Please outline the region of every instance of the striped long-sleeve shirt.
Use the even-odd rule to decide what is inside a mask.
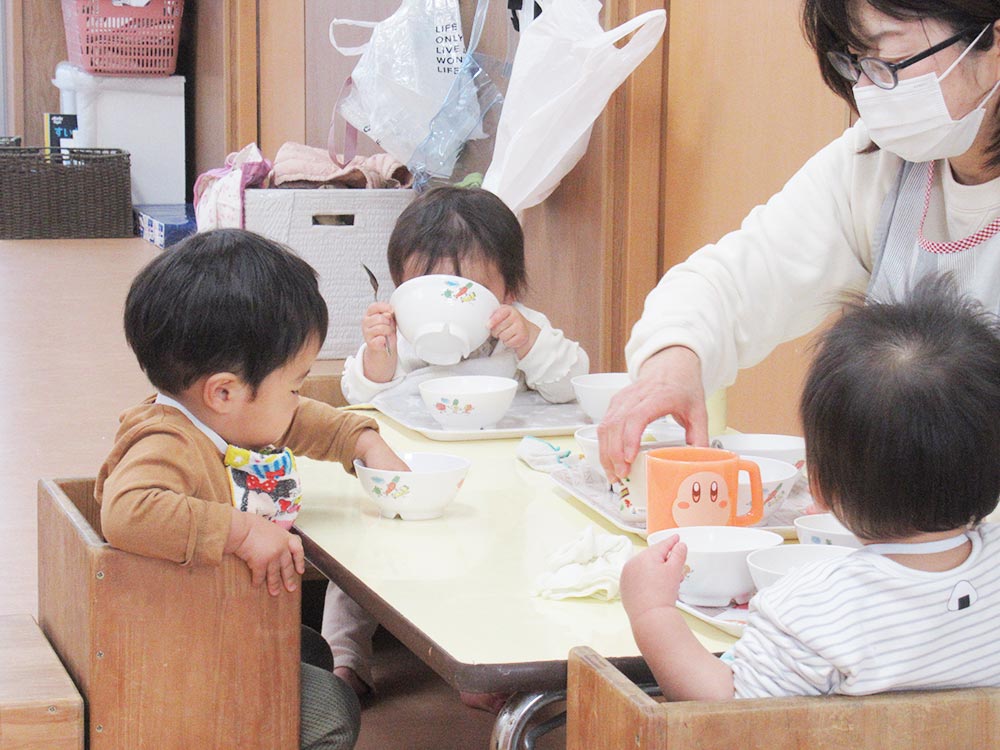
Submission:
[[[1000,685],[1000,650],[996,645],[1000,606],[1000,525],[985,524],[969,534],[973,546],[970,555],[960,566],[944,572],[926,572],[907,568],[879,554],[862,549],[848,556],[803,567],[759,593],[751,602],[747,627],[731,653],[736,697],[837,694],[860,695],[886,691]]]

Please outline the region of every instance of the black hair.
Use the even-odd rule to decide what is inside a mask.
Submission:
[[[524,250],[524,235],[517,218],[502,200],[489,191],[477,188],[435,187],[416,197],[398,218],[388,243],[388,265],[394,284],[402,283],[407,263],[418,259],[422,269],[420,275],[429,274],[442,260],[451,261],[455,275],[461,275],[461,260],[467,257],[476,257],[496,265],[502,275],[506,290],[516,297],[521,296],[527,287]]]
[[[976,301],[958,294],[950,276],[933,276],[918,283],[904,303],[852,300],[845,313],[821,338],[802,395],[800,409],[806,440],[807,470],[811,481],[843,524],[863,539],[896,539],[922,532],[946,531],[978,523],[996,507],[1000,493],[1000,331],[996,316],[983,311]]]
[[[865,4],[886,15],[902,21],[935,20],[947,25],[955,34],[964,33],[962,42],[968,47],[987,25],[992,25],[1000,16],[997,0],[803,0],[802,25],[805,37],[816,53],[823,80],[830,89],[841,98],[857,113],[851,83],[836,72],[826,55],[827,51],[846,51],[848,47],[864,49],[871,45],[862,35],[858,13],[859,7]],[[993,136],[989,150],[991,167],[1000,167],[1000,116],[992,118]],[[976,45],[976,50],[982,51],[990,48],[994,42],[994,32],[992,28],[984,33]],[[993,100],[994,112],[999,112],[998,103]]]
[[[319,291],[316,270],[290,250],[255,233],[237,229],[221,229],[193,235],[169,249],[150,262],[133,281],[125,303],[124,322],[126,338],[144,372],[157,390],[177,395],[201,376],[232,371],[255,392],[267,375],[289,362],[314,337],[321,345],[327,334],[328,310]]]

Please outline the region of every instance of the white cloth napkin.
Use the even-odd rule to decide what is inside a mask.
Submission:
[[[517,457],[533,469],[541,472],[550,473],[557,470],[574,466],[581,460],[581,456],[568,449],[553,444],[538,437],[525,436],[518,445],[516,453]]]
[[[625,536],[601,532],[593,525],[589,525],[578,539],[553,553],[546,561],[547,569],[537,580],[534,595],[544,598],[559,600],[574,597],[593,597],[610,601],[619,597],[619,580],[622,569],[633,553],[632,542]]]

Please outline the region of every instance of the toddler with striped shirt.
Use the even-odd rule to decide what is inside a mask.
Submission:
[[[802,394],[800,410],[805,436],[810,488],[818,506],[833,513],[864,545],[849,555],[800,567],[752,598],[743,636],[720,660],[698,643],[675,606],[687,550],[675,536],[642,552],[625,565],[620,591],[637,643],[665,696],[674,701],[827,694],[865,695],[885,691],[1000,686],[1000,650],[995,648],[996,613],[1000,603],[1000,525],[981,522],[996,507],[1000,493],[1000,331],[997,318],[957,292],[950,277],[932,276],[918,283],[904,302],[850,301],[844,315],[822,336]]]

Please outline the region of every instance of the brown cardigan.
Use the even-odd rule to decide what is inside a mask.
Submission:
[[[153,397],[122,413],[114,447],[98,473],[94,496],[101,507],[102,532],[109,544],[126,551],[185,564],[219,564],[230,529],[232,508],[230,487],[222,456],[210,439],[182,413],[173,407],[153,403]],[[282,441],[294,454],[320,460],[340,461],[352,474],[356,442],[363,429],[379,429],[374,420],[302,397],[294,419]]]

